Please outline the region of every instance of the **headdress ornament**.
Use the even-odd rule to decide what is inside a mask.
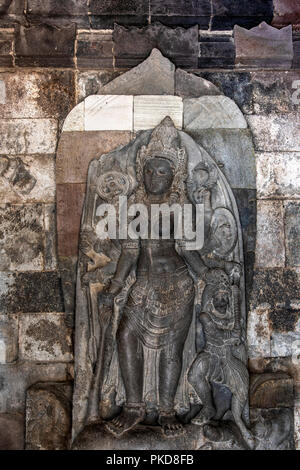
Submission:
[[[155,157],[166,159],[170,162],[175,172],[177,172],[185,163],[185,149],[180,148],[178,131],[177,131],[171,118],[168,115],[153,131],[149,142],[147,146],[142,146],[138,156],[138,166],[142,173],[142,171],[148,159]]]

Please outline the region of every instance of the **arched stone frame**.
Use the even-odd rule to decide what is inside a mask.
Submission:
[[[58,254],[64,292],[66,312],[72,314],[74,310],[75,282],[75,266],[77,258],[79,225],[84,198],[88,164],[94,158],[127,144],[139,131],[153,128],[168,114],[173,120],[178,130],[182,129],[188,134],[212,156],[227,178],[236,198],[242,224],[246,265],[246,286],[249,293],[255,246],[255,186],[255,158],[250,132],[247,128],[247,122],[236,104],[230,99],[226,97],[212,84],[192,74],[179,70],[175,71],[173,64],[162,56],[159,51],[155,50],[146,61],[107,85],[99,92],[104,94],[89,96],[72,110],[65,121],[57,152],[57,206]],[[147,92],[147,88],[151,90],[151,94],[140,94]],[[162,85],[158,82],[157,77],[161,77]]]

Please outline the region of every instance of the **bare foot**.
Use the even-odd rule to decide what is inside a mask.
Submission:
[[[133,428],[139,423],[144,420],[145,412],[144,408],[133,408],[124,406],[124,407],[120,415],[115,418],[111,421],[106,423],[105,426],[108,431],[112,433],[115,437],[119,437],[128,431]]]
[[[196,425],[202,426],[207,423],[211,421],[211,420],[215,415],[215,409],[211,407],[203,407],[199,413],[191,420],[191,424],[192,423]]]
[[[176,437],[181,436],[185,434],[185,430],[183,426],[174,414],[170,415],[163,415],[163,414],[159,416],[159,424],[161,425],[163,433],[166,437]]]

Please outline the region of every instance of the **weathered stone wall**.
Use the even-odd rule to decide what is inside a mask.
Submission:
[[[43,411],[58,400],[63,418],[58,441],[43,436],[43,429],[27,436],[28,448],[35,448],[34,440],[45,443],[41,447],[62,448],[67,442],[70,390],[73,372],[72,359],[72,312],[64,312],[61,279],[57,263],[55,157],[58,140],[64,119],[74,106],[89,95],[96,94],[113,79],[144,60],[155,46],[176,65],[210,81],[237,103],[247,120],[254,137],[257,174],[257,230],[256,245],[245,254],[254,261],[253,279],[248,294],[250,305],[248,335],[251,372],[255,374],[280,372],[294,379],[294,397],[290,391],[291,383],[285,376],[280,378],[280,386],[289,391],[289,398],[281,406],[288,408],[295,402],[295,425],[297,444],[300,445],[300,366],[297,361],[300,345],[299,319],[300,303],[299,282],[300,274],[300,197],[299,178],[300,156],[299,123],[300,47],[300,10],[297,0],[239,1],[126,1],[70,0],[63,2],[52,0],[6,0],[0,2],[0,123],[2,136],[0,149],[0,448],[24,448],[26,390],[30,389],[27,395],[27,430],[33,429],[35,417],[28,412],[34,399],[39,400]],[[263,402],[258,387],[266,387],[263,382],[253,388],[253,402],[257,408],[276,408],[279,399]],[[251,199],[256,197],[251,187],[242,217],[255,227],[251,210]],[[247,29],[260,25],[261,21],[287,29],[278,37],[278,29],[260,28],[261,34]],[[55,412],[51,409],[47,416],[56,430]],[[70,227],[77,214],[67,214]],[[226,132],[220,131],[220,137],[226,146]],[[271,381],[269,385],[272,391],[279,387]],[[45,391],[43,382],[52,383]],[[50,426],[44,423],[45,434]]]

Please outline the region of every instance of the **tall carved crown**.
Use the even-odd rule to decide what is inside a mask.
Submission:
[[[144,167],[148,159],[156,157],[167,159],[171,164],[176,173],[185,162],[185,150],[180,148],[179,137],[178,133],[171,118],[167,115],[163,120],[153,131],[149,142],[147,146],[142,146],[139,153],[137,164],[141,171]]]

